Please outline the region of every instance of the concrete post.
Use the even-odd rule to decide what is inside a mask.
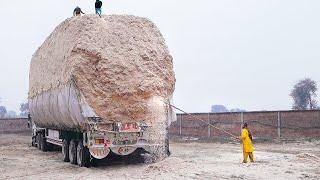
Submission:
[[[179,135],[183,134],[182,133],[182,114],[180,114],[180,118],[179,127]]]
[[[208,136],[210,139],[211,135],[211,126],[210,117],[210,113],[208,113]]]
[[[240,114],[241,125],[240,128],[240,133],[242,130],[242,126],[244,123],[244,119],[243,115],[244,115],[242,111]]]
[[[281,115],[279,111],[278,113],[278,119],[277,117],[278,123],[277,128],[278,134],[278,138],[281,138]]]

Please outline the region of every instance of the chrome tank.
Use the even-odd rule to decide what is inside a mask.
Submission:
[[[77,131],[81,132],[83,130],[87,120],[86,117],[97,117],[93,110],[89,107],[80,91],[78,89],[73,81],[70,81],[67,85],[61,88],[56,89],[44,92],[40,94],[29,100],[29,108],[31,117],[35,124],[40,127],[44,128],[48,128],[62,130],[70,130]]]
[[[31,117],[36,126],[43,128],[47,128],[61,130],[70,130],[74,131],[83,132],[86,128],[86,124],[89,124],[88,120],[95,117],[98,117],[91,108],[86,101],[84,97],[75,84],[74,81],[71,80],[68,84],[61,88],[56,89],[44,92],[38,95],[33,98],[29,99],[29,108]],[[176,116],[175,112],[172,107],[168,106],[167,119],[167,127],[172,123],[170,122],[176,121]],[[107,122],[106,120],[103,121]],[[167,102],[170,103],[170,101]]]

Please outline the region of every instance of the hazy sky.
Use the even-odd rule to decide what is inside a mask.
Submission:
[[[129,14],[146,17],[155,22],[163,34],[174,58],[174,66],[177,80],[174,103],[178,106],[190,112],[209,112],[211,104],[223,104],[230,108],[241,108],[249,110],[274,110],[291,108],[291,99],[289,95],[292,86],[300,79],[307,77],[314,79],[320,86],[320,26],[319,22],[320,14],[320,0],[314,0],[183,0],[163,0],[159,1],[145,0],[104,0],[103,12],[107,14]],[[18,111],[20,102],[27,101],[29,65],[32,55],[58,24],[71,15],[75,6],[79,5],[85,13],[94,13],[94,0],[0,0],[0,7],[0,90],[1,104],[6,106],[10,110]]]

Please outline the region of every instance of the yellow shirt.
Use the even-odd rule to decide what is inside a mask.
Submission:
[[[251,139],[250,139],[248,130],[245,128],[243,128],[242,131],[240,139],[242,140],[243,147],[243,151],[246,152],[253,152],[254,150]]]

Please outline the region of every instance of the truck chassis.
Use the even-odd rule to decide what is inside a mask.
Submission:
[[[63,161],[80,166],[89,167],[93,159],[102,159],[108,156],[111,151],[115,154],[122,156],[128,155],[134,152],[138,149],[149,153],[153,156],[158,156],[159,151],[153,151],[156,149],[162,148],[164,152],[161,150],[163,154],[169,155],[169,142],[167,137],[163,145],[149,140],[146,136],[148,128],[150,128],[145,122],[129,123],[100,123],[96,119],[88,119],[88,121],[95,123],[89,123],[86,131],[61,130],[37,127],[33,122],[32,124],[32,145],[43,151],[50,151],[54,146],[58,146],[62,147]]]

